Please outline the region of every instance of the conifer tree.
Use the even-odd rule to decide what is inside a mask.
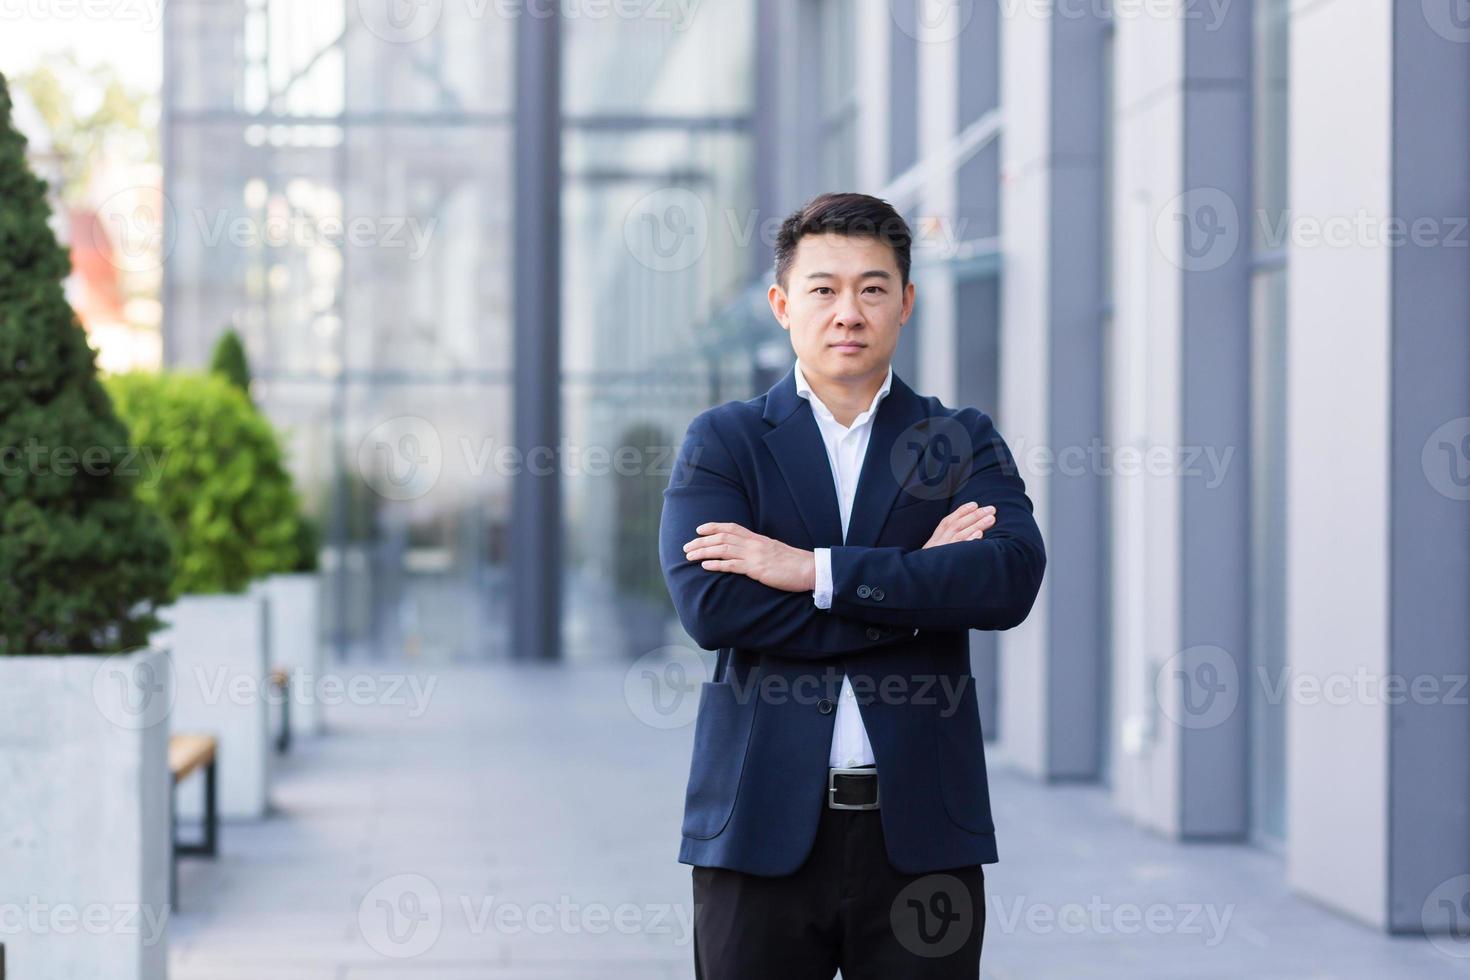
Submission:
[[[249,397],[251,376],[247,357],[243,343],[235,330],[231,328],[225,330],[216,343],[212,354],[211,372],[222,376]]]
[[[95,355],[62,290],[71,262],[49,227],[45,184],[27,169],[24,137],[13,127],[8,82],[0,75],[0,655],[115,652],[143,645],[157,624],[153,608],[166,599],[171,573],[171,548],[164,520],[135,496],[138,482],[150,476],[148,461],[129,451],[129,434],[96,376]]]

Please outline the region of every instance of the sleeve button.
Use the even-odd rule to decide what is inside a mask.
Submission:
[[[876,627],[869,627],[866,632],[869,639],[873,640],[877,640],[881,638],[883,634],[881,630]]]
[[[884,599],[885,593],[879,588],[874,588],[871,593],[872,598],[876,601],[880,601]]]
[[[856,592],[860,598],[867,598],[872,594],[873,590],[866,584],[858,585]]]

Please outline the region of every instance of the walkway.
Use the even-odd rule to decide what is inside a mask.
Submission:
[[[382,703],[332,705],[330,735],[297,741],[275,775],[275,816],[259,824],[226,824],[220,860],[182,862],[178,910],[170,924],[171,980],[464,980],[499,977],[556,980],[691,978],[689,870],[675,861],[691,728],[661,729],[642,723],[627,704],[621,670],[592,668],[452,668],[417,677],[420,689],[380,687]],[[1100,978],[1470,978],[1470,959],[1451,959],[1421,938],[1387,938],[1286,893],[1278,860],[1251,848],[1227,845],[1181,846],[1141,832],[1113,813],[1098,788],[1041,786],[1027,778],[992,770],[992,788],[1002,861],[989,867],[984,976],[1001,980]]]

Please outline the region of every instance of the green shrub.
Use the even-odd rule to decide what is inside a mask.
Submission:
[[[134,495],[139,471],[129,453],[129,435],[96,377],[95,354],[63,294],[61,282],[69,270],[69,259],[49,228],[45,184],[27,171],[24,140],[10,122],[11,103],[5,78],[0,75],[0,655],[116,652],[144,645],[157,623],[153,608],[166,598],[170,572],[169,537],[161,518]]]
[[[296,560],[291,570],[298,573],[312,573],[318,570],[321,540],[320,527],[314,518],[307,514],[301,512],[297,516],[296,539]]]
[[[214,346],[210,371],[224,378],[250,398],[251,374],[247,352],[238,332],[232,328],[226,328]],[[295,530],[296,556],[288,570],[299,573],[317,572],[320,544],[320,530],[314,519],[306,513],[299,513]]]
[[[217,375],[186,372],[119,375],[106,381],[121,415],[131,427],[135,444],[159,461],[159,478],[140,486],[140,495],[159,509],[172,530],[178,565],[173,585],[176,594],[240,591],[256,577],[290,570],[297,563],[297,499],[282,460],[282,451],[275,430],[239,389]]]
[[[251,374],[244,346],[237,332],[232,328],[227,328],[219,338],[213,350],[210,371],[223,377],[249,397],[250,393]]]
[[[614,498],[615,543],[613,580],[620,595],[638,596],[672,615],[673,607],[659,561],[658,536],[663,491],[668,478],[652,466],[659,448],[669,443],[666,432],[651,423],[637,423],[623,432],[617,446],[634,450],[644,464],[631,472],[615,471]]]

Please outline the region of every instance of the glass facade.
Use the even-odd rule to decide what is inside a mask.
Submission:
[[[562,310],[562,413],[564,438],[586,464],[565,471],[565,648],[568,659],[634,657],[678,638],[675,617],[657,557],[657,531],[672,462],[690,418],[715,401],[749,396],[749,355],[743,344],[727,344],[716,316],[751,279],[753,196],[751,3],[739,2],[704,6],[686,27],[639,19],[610,23],[569,19],[564,26],[564,150]]]
[[[1288,29],[1290,17],[1287,0],[1264,0],[1255,7],[1255,77],[1254,100],[1255,139],[1253,248],[1251,397],[1252,405],[1251,650],[1251,733],[1252,753],[1251,820],[1253,837],[1265,846],[1280,849],[1286,834],[1286,702],[1268,693],[1279,690],[1288,666],[1285,632],[1286,568],[1286,349],[1287,295],[1286,241],[1278,240],[1288,209]]]
[[[341,657],[438,661],[491,659],[509,656],[508,555],[514,402],[513,331],[512,81],[515,21],[481,5],[424,5],[386,13],[341,0],[301,5],[281,0],[183,0],[166,8],[165,191],[174,211],[165,288],[165,351],[170,364],[202,367],[223,328],[237,327],[251,355],[257,402],[288,432],[293,468],[324,531],[324,627]],[[739,1],[702,8],[687,23],[658,17],[564,21],[563,377],[565,460],[567,499],[567,655],[607,655],[609,615],[649,642],[673,616],[651,547],[631,529],[656,529],[670,446],[677,447],[688,419],[724,390],[744,395],[738,359],[722,359],[710,312],[751,274],[738,252],[750,204],[750,9]],[[648,465],[611,459],[630,443]],[[685,242],[686,220],[700,224],[697,247]]]
[[[817,193],[850,189],[882,195],[910,221],[919,300],[892,365],[916,390],[989,413],[1021,458],[1052,557],[1044,603],[1023,628],[969,636],[985,735],[1010,766],[1046,780],[1100,780],[1120,814],[1167,836],[1288,849],[1288,787],[1299,837],[1326,772],[1297,740],[1288,770],[1286,723],[1312,725],[1291,684],[1318,653],[1309,642],[1289,650],[1287,625],[1315,612],[1286,572],[1290,540],[1298,578],[1318,560],[1296,517],[1319,502],[1290,499],[1289,463],[1313,440],[1314,363],[1310,250],[1287,241],[1290,161],[1304,189],[1321,169],[1309,111],[1289,119],[1289,0],[1262,0],[1206,29],[1162,11],[1011,11],[995,5],[837,0],[722,0],[631,16],[586,5],[560,22],[556,267],[516,283],[517,244],[541,240],[515,210],[517,126],[537,118],[514,88],[517,23],[483,4],[395,4],[380,18],[350,0],[175,0],[166,6],[165,189],[172,209],[164,297],[167,360],[200,367],[225,326],[241,331],[253,360],[256,399],[289,434],[292,465],[324,530],[324,629],[344,659],[449,661],[511,659],[515,573],[556,548],[522,548],[506,460],[531,389],[557,407],[562,656],[569,661],[626,661],[666,644],[686,647],[656,557],[662,493],[689,420],[707,406],[760,394],[791,366],[792,346],[766,306],[774,223]],[[533,365],[549,377],[517,377],[516,340],[538,335],[515,317],[519,287],[558,310],[558,361]],[[1214,682],[1217,649],[1244,675],[1239,698],[1216,719],[1196,719],[1181,686]],[[1426,122],[1395,112],[1381,159],[1402,164]],[[1339,109],[1304,55],[1295,94]],[[1327,3],[1303,12],[1350,40],[1352,18]],[[1387,264],[1396,287],[1432,252],[1405,248]],[[1297,26],[1296,47],[1326,55],[1338,37]],[[1389,447],[1403,448],[1404,405],[1390,400]],[[1225,228],[1217,196],[1224,194],[1250,230]],[[1407,77],[1395,73],[1389,106],[1404,105]],[[1422,571],[1395,552],[1391,574]],[[1194,237],[1230,244],[1201,256]],[[1392,471],[1388,500],[1403,492],[1403,472]],[[1395,323],[1369,336],[1402,340]]]
[[[1103,293],[1100,320],[1101,339],[1102,415],[1100,430],[1105,433],[1117,431],[1114,380],[1118,373],[1117,326],[1115,313],[1112,246],[1116,230],[1114,220],[1117,191],[1115,180],[1115,102],[1117,95],[1116,28],[1110,19],[1103,34],[1101,57],[1102,93],[1101,140],[1101,178],[1099,182],[1101,280]],[[1114,668],[1113,579],[1110,573],[1114,566],[1115,531],[1112,519],[1101,521],[1099,548],[1099,567],[1103,578],[1100,633],[1101,658],[1100,673],[1104,690],[1099,703],[1098,765],[1100,782],[1112,784],[1115,744],[1114,703]],[[1099,509],[1103,515],[1113,514],[1113,482],[1104,478],[1100,483]]]
[[[856,46],[856,9],[848,0],[818,0],[821,63],[820,84],[820,154],[822,183],[828,187],[853,186],[856,176],[856,159],[858,151],[857,124],[859,113],[859,97],[856,72],[860,60],[851,56]]]

